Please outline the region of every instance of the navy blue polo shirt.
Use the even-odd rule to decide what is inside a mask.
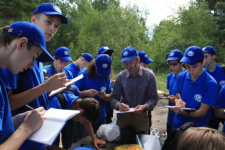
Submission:
[[[215,104],[218,88],[218,86],[214,78],[208,74],[204,69],[203,72],[196,81],[192,81],[191,77],[188,71],[183,72],[178,75],[176,83],[174,86],[174,89],[175,93],[180,93],[181,97],[184,102],[186,102],[186,106],[184,107],[199,109],[202,103],[212,106]],[[182,126],[184,123],[189,122],[193,122],[197,127],[204,126],[208,126],[208,122],[210,118],[211,114],[211,108],[212,110],[211,106],[210,108],[205,116],[201,118],[191,117],[182,115],[175,113],[174,118],[173,125],[173,129],[176,129]]]

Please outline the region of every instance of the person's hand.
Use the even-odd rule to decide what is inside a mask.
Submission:
[[[88,89],[90,90],[86,90],[86,96],[89,97],[93,97],[97,95],[98,93],[98,91],[94,89]]]
[[[103,140],[101,140],[96,137],[97,138],[92,139],[94,140],[92,141],[96,149],[98,149],[98,145],[102,145],[102,146],[106,145],[106,142]]]
[[[67,78],[65,73],[58,73],[49,78],[49,80],[48,80],[44,83],[46,91],[47,92],[49,92],[57,89],[63,87],[65,87],[65,83],[67,82]]]
[[[41,127],[44,122],[44,118],[43,115],[45,114],[46,110],[45,111],[43,107],[39,107],[39,108],[33,110],[26,114],[28,115],[24,118],[24,120],[21,125],[21,127],[25,128],[26,129],[32,133]]]
[[[175,96],[173,95],[169,95],[168,97],[170,102],[173,103],[175,103]]]
[[[183,108],[184,108],[186,104],[183,100],[182,102],[182,99],[179,99],[175,98],[175,106],[177,106]]]
[[[137,114],[141,114],[144,110],[145,111],[147,107],[144,105],[139,105],[135,107],[135,112],[133,113]]]
[[[123,103],[120,103],[118,106],[118,110],[121,111],[128,111],[129,110],[129,106]]]
[[[104,99],[105,97],[105,93],[98,93],[97,95],[100,99]]]
[[[160,91],[157,92],[158,98],[160,98],[164,96],[164,92]]]
[[[175,113],[179,113],[179,114],[183,112],[183,109],[179,106],[174,106],[169,109],[175,112]]]

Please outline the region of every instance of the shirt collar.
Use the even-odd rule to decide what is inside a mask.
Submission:
[[[203,71],[201,75],[199,76],[197,80],[193,81],[192,80],[190,75],[188,71],[187,72],[186,80],[187,79],[192,81],[192,83],[200,85],[203,81],[204,77],[206,76],[206,72],[204,68]]]
[[[138,71],[137,77],[138,75],[141,76],[143,75],[143,69],[145,69],[140,66],[139,73]],[[129,71],[126,69],[126,73],[125,76],[127,79],[130,75]]]

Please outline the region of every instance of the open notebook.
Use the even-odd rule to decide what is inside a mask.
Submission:
[[[71,118],[80,113],[80,111],[78,110],[67,110],[50,108],[44,115],[45,121],[44,119],[44,123],[41,128],[40,128],[36,131],[28,138],[29,140],[44,144],[51,145],[52,145],[54,141],[64,126],[67,120],[71,119]]]

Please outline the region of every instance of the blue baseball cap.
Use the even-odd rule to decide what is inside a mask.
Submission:
[[[154,61],[150,58],[149,58],[148,54],[144,51],[139,51],[138,54],[139,58],[140,56],[140,61],[145,64],[149,64],[150,63]]]
[[[61,23],[66,24],[68,23],[68,21],[66,17],[64,16],[63,15],[61,9],[56,5],[52,3],[44,3],[40,4],[38,8],[34,11],[33,15],[40,13],[43,13],[47,15],[56,15],[61,16],[62,20],[61,19]]]
[[[71,57],[70,50],[66,47],[62,46],[62,47],[57,48],[54,54],[56,56],[62,61],[65,62],[69,61],[73,61]]]
[[[173,49],[175,50],[170,51],[167,61],[171,61],[169,60],[175,61],[182,58],[183,56],[183,52],[177,49]]]
[[[83,52],[82,57],[86,58],[84,59],[90,63],[93,59],[93,56],[89,53],[84,53]]]
[[[101,54],[97,56],[95,60],[96,67],[97,69],[97,73],[100,75],[105,76],[109,76],[111,72],[111,69],[112,61],[110,57],[111,56],[109,56],[106,54]]]
[[[46,62],[53,61],[54,59],[51,55],[46,49],[46,44],[45,37],[43,32],[39,27],[32,23],[23,21],[19,21],[21,22],[16,22],[12,24],[11,24],[9,29],[4,31],[3,34],[7,33],[11,35],[14,35],[20,37],[25,37],[31,42],[32,42],[41,48],[44,52],[45,53],[41,53],[41,55],[36,59],[41,62]]]
[[[206,53],[210,53],[214,55],[216,55],[216,53],[215,49],[211,46],[207,46],[203,48],[203,52]]]
[[[200,47],[196,46],[192,46],[188,48],[187,48],[185,52],[184,56],[181,60],[180,62],[182,62],[192,65],[198,64],[196,63],[201,62],[204,60],[204,55],[203,51]]]
[[[103,54],[109,51],[113,53],[114,51],[108,47],[106,46],[102,46],[98,51],[98,55]]]
[[[122,52],[122,57],[121,62],[127,61],[131,61],[137,56],[138,56],[137,52],[133,47],[129,46],[130,47],[126,47]]]

